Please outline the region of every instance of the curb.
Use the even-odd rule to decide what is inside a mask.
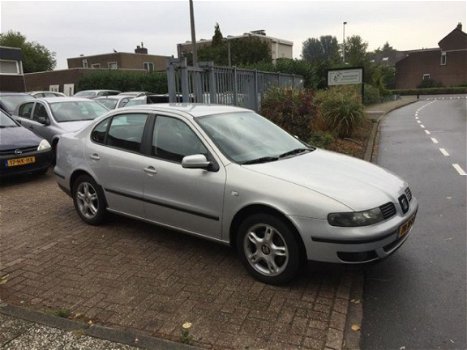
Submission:
[[[96,338],[144,349],[182,350],[192,350],[198,348],[188,345],[174,342],[149,336],[133,330],[110,328],[95,324],[91,325],[81,322],[30,310],[12,305],[0,304],[0,314],[2,314],[51,327],[67,331],[74,331],[79,330],[85,335]]]
[[[399,106],[393,108],[385,112],[380,116],[377,119],[373,126],[364,156],[364,160],[375,163],[374,154],[377,146],[379,142],[379,134],[380,136],[379,130],[381,121],[391,112],[414,103],[419,102],[419,99],[414,101],[409,101]]]

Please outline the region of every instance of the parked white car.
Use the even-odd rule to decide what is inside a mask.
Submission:
[[[107,211],[158,224],[236,247],[248,271],[259,280],[274,284],[290,281],[306,260],[347,263],[360,263],[385,258],[399,248],[407,238],[419,207],[406,182],[395,175],[373,164],[343,155],[314,148],[300,141],[266,119],[249,110],[230,106],[208,105],[179,105],[157,104],[123,108],[110,112],[79,132],[62,136],[55,171],[59,186],[72,197],[79,216],[88,224],[101,224]]]

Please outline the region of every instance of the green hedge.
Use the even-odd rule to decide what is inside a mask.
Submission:
[[[392,95],[393,94],[400,95],[419,95],[452,94],[462,94],[467,93],[467,87],[441,87],[437,88],[433,88],[415,89],[401,89],[391,90]]]
[[[152,72],[154,73],[137,72],[110,70],[101,70],[87,74],[78,81],[76,92],[83,90],[96,89],[108,89],[124,91],[147,91],[159,94],[165,94],[168,92],[167,83],[167,78],[166,73]]]

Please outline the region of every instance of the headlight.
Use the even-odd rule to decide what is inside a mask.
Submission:
[[[44,139],[40,142],[40,143],[37,149],[38,151],[42,151],[51,149],[51,147],[48,141]]]
[[[328,215],[328,220],[329,224],[333,226],[346,227],[351,227],[366,226],[374,224],[384,220],[384,218],[379,207],[364,211],[356,212],[336,213],[332,213]]]

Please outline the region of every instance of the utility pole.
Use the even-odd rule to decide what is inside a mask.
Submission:
[[[345,20],[343,23],[343,62],[345,65],[345,27],[347,23]]]
[[[190,10],[190,18],[191,32],[192,48],[193,66],[196,67],[198,66],[197,48],[196,45],[195,24],[194,19],[193,0],[189,0]]]

